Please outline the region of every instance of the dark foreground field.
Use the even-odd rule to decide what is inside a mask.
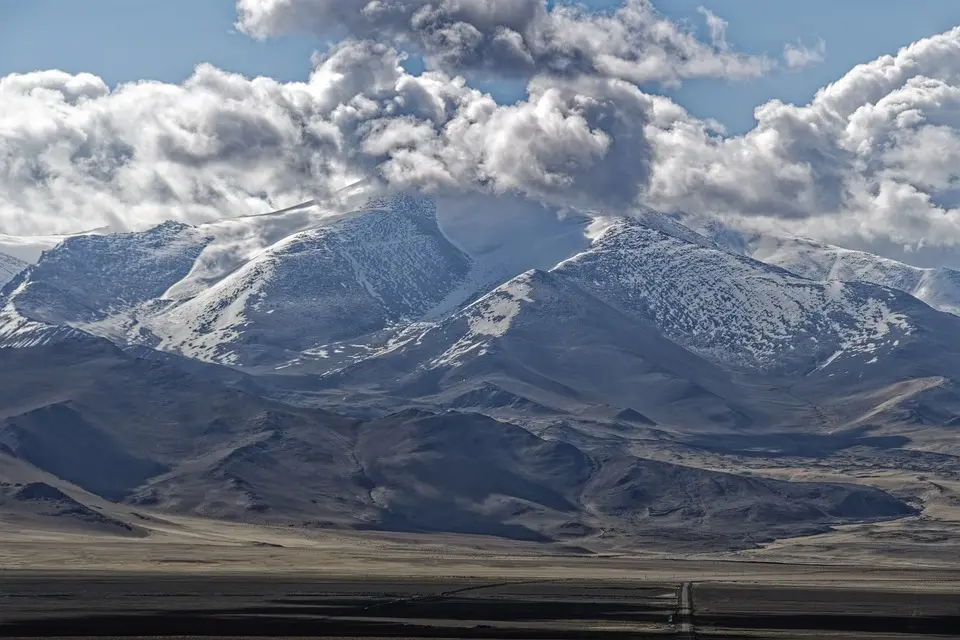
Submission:
[[[23,573],[0,573],[0,637],[97,637],[136,636],[414,638],[807,638],[960,637],[960,594],[801,587],[778,588],[712,583],[690,584],[569,581],[510,581],[399,579],[342,580],[249,576],[130,575]]]

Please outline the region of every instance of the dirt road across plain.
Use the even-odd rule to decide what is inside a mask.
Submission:
[[[512,638],[603,639],[626,638],[931,638],[960,636],[960,593],[931,591],[904,593],[856,588],[781,587],[742,584],[638,582],[599,580],[512,580],[401,578],[331,578],[272,575],[111,574],[107,573],[0,572],[0,637],[179,637]]]

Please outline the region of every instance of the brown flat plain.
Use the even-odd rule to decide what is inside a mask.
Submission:
[[[180,637],[221,635],[225,637],[590,638],[960,638],[960,566],[954,562],[880,555],[857,531],[837,531],[810,538],[781,542],[751,552],[680,557],[636,552],[595,552],[559,545],[527,544],[487,537],[327,531],[235,524],[201,519],[141,514],[139,523],[149,535],[134,537],[32,528],[0,522],[0,637]],[[684,617],[681,596],[685,587],[691,593],[693,618]],[[824,561],[817,557],[827,547],[836,557]],[[910,527],[908,522],[869,526]],[[789,556],[792,562],[770,561]]]
[[[451,578],[458,577],[529,579],[591,579],[689,582],[722,581],[789,585],[830,584],[898,589],[960,588],[960,559],[951,545],[944,545],[943,556],[928,557],[935,545],[921,544],[924,555],[882,553],[881,542],[863,538],[863,528],[897,533],[924,524],[911,519],[873,525],[859,525],[816,536],[779,541],[764,548],[744,552],[674,556],[669,554],[608,550],[595,551],[555,544],[524,543],[500,538],[446,534],[411,534],[321,530],[241,524],[188,517],[141,514],[137,522],[149,534],[143,537],[123,537],[107,534],[9,526],[0,521],[0,571],[244,574],[273,573],[291,575]]]

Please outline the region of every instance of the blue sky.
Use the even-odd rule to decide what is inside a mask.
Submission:
[[[258,42],[232,30],[235,12],[234,0],[83,0],[0,0],[0,74],[56,68],[71,72],[87,71],[103,77],[110,85],[144,78],[180,83],[201,61],[249,75],[267,75],[282,80],[303,80],[310,71],[310,54],[325,44],[312,37],[291,37]],[[819,37],[827,43],[827,61],[800,71],[774,73],[768,77],[743,81],[697,80],[673,91],[650,87],[674,98],[698,117],[713,117],[724,123],[733,134],[752,127],[754,107],[772,98],[805,104],[819,88],[841,76],[855,65],[895,51],[901,46],[960,24],[960,3],[955,0],[829,0],[661,0],[655,4],[664,13],[702,28],[703,22],[696,8],[702,5],[729,21],[728,39],[740,50],[779,55],[785,43],[798,40],[813,45]],[[515,97],[516,87],[486,85],[505,101]],[[599,8],[617,6],[617,0],[590,0],[586,4]]]

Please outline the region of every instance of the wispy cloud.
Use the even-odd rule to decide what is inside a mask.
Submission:
[[[821,63],[826,59],[826,44],[823,39],[819,39],[813,47],[808,47],[801,42],[789,43],[784,46],[783,57],[788,68],[793,69],[799,69]]]
[[[711,39],[712,44],[720,50],[727,50],[730,46],[727,40],[727,30],[729,23],[725,20],[703,6],[698,6],[698,12],[704,17]]]

